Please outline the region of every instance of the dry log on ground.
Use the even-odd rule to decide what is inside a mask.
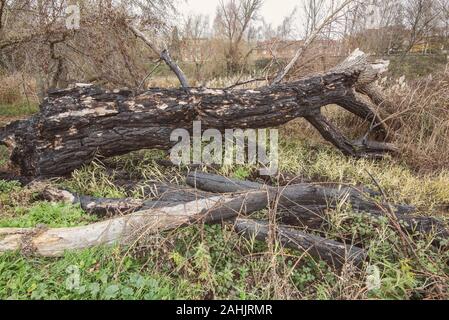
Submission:
[[[222,205],[232,205],[232,198],[225,196],[219,196],[208,199],[203,199],[174,206],[145,210],[84,226],[68,228],[56,228],[48,229],[44,227],[36,228],[0,228],[0,252],[15,250],[20,250],[25,253],[35,254],[45,256],[60,256],[65,250],[82,249],[100,245],[106,245],[114,243],[130,244],[142,237],[189,224],[203,216],[215,207]]]
[[[290,228],[283,226],[275,228],[275,234],[277,239],[284,247],[298,250],[304,250],[313,257],[318,258],[337,268],[341,268],[345,263],[349,263],[359,267],[361,267],[367,256],[366,251],[356,246],[346,245],[342,243],[306,233]],[[270,227],[267,222],[251,220],[252,219],[237,219],[234,225],[234,229],[239,233],[250,239],[254,238],[261,241],[266,241],[269,237]]]
[[[372,201],[355,188],[344,186],[332,187],[310,184],[297,184],[279,188],[271,187],[247,181],[241,181],[211,174],[194,172],[189,174],[186,180],[187,184],[201,190],[217,193],[244,192],[250,190],[268,190],[273,195],[278,194],[280,206],[282,210],[281,219],[284,223],[293,224],[301,224],[314,228],[319,228],[326,219],[325,209],[335,209],[343,200],[350,204],[355,213],[362,213],[376,217],[387,216],[391,207],[395,217],[405,230],[412,234],[418,233],[425,234],[434,234],[441,239],[449,239],[449,231],[442,222],[434,218],[414,215],[409,214],[417,210],[412,206],[394,205]]]
[[[270,187],[250,181],[242,181],[211,174],[194,172],[188,175],[186,181],[192,188],[185,187],[157,182],[148,182],[143,185],[146,196],[151,196],[150,200],[131,199],[106,199],[74,194],[52,188],[46,188],[42,194],[44,199],[50,201],[63,201],[80,205],[87,212],[100,216],[110,216],[161,207],[166,207],[186,202],[213,197],[217,193],[231,193],[235,196],[240,194],[248,199],[246,205],[253,204],[252,208],[257,211],[267,207],[277,201],[279,223],[290,224],[317,230],[321,229],[328,219],[326,211],[335,208],[340,205],[342,200],[351,205],[354,213],[358,213],[376,218],[387,216],[389,208],[393,208],[395,217],[409,233],[434,234],[443,239],[449,239],[449,232],[444,224],[435,218],[413,215],[410,214],[417,210],[411,206],[402,205],[380,204],[374,201],[355,188],[344,186],[323,186],[316,184],[297,184],[284,187]],[[223,219],[230,218],[224,215]],[[247,192],[252,190],[260,192]]]
[[[133,92],[129,90],[106,90],[90,85],[79,85],[72,88],[50,91],[40,108],[40,112],[29,119],[14,122],[0,129],[0,143],[9,147],[11,164],[19,170],[21,175],[34,176],[58,176],[67,174],[98,156],[109,157],[147,148],[170,149],[174,143],[170,141],[170,134],[176,128],[191,129],[195,120],[201,121],[202,129],[214,128],[220,130],[236,128],[263,128],[279,126],[301,116],[312,123],[328,141],[332,143],[345,154],[360,157],[380,156],[385,152],[396,150],[391,144],[366,140],[351,141],[339,132],[321,113],[321,108],[330,104],[336,104],[372,123],[371,129],[385,134],[385,129],[376,111],[376,105],[372,100],[374,94],[362,90],[372,84],[385,69],[386,63],[369,64],[365,55],[357,51],[340,66],[324,74],[311,76],[291,83],[283,83],[269,87],[262,87],[256,90],[228,90],[197,88],[177,89],[154,88],[143,92]]]
[[[53,202],[64,202],[70,204],[80,205],[82,209],[90,214],[100,217],[109,217],[119,215],[123,215],[139,211],[163,207],[168,207],[178,205],[181,203],[191,202],[197,200],[211,198],[215,196],[214,194],[191,189],[191,188],[179,186],[176,190],[174,185],[166,184],[158,182],[156,183],[147,183],[142,187],[147,196],[151,196],[153,198],[148,200],[131,198],[105,198],[80,195],[68,191],[55,188],[51,186],[47,186],[42,190],[37,198],[40,199]]]
[[[106,214],[113,215],[122,214],[137,211],[128,215],[115,217],[108,220],[85,226],[69,228],[58,228],[48,229],[44,227],[34,228],[0,228],[0,252],[19,250],[26,254],[35,254],[45,256],[60,256],[67,250],[82,249],[100,245],[107,245],[116,243],[131,245],[137,241],[151,235],[196,223],[219,223],[225,220],[231,220],[234,230],[247,237],[264,241],[268,239],[269,228],[268,223],[239,218],[240,215],[246,215],[264,208],[269,204],[263,201],[265,192],[261,191],[253,191],[243,195],[229,196],[217,196],[185,203],[171,202],[146,201],[134,199],[97,199],[92,197],[78,196],[63,190],[59,190],[49,187],[43,191],[42,195],[46,200],[81,204],[87,212],[102,215]],[[366,259],[366,252],[358,247],[347,245],[285,227],[274,228],[278,240],[286,247],[297,250],[305,251],[313,257],[321,259],[339,269],[347,262],[360,267]]]

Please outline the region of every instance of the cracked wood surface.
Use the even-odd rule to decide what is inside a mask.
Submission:
[[[107,245],[116,244],[133,245],[153,234],[174,229],[192,224],[206,223],[211,224],[229,221],[236,232],[250,239],[255,238],[262,241],[270,240],[269,232],[275,229],[275,235],[279,242],[287,248],[303,251],[315,258],[321,259],[338,269],[348,263],[361,267],[367,256],[365,250],[354,246],[327,239],[284,226],[270,225],[264,221],[257,221],[240,217],[263,209],[270,205],[270,196],[266,191],[260,190],[250,191],[244,194],[226,195],[211,195],[207,198],[203,198],[188,202],[178,202],[179,198],[174,194],[167,198],[163,198],[166,194],[162,193],[159,198],[167,201],[147,201],[135,199],[111,199],[97,198],[80,195],[48,186],[42,192],[41,196],[47,200],[78,204],[89,213],[102,216],[107,214],[116,217],[86,226],[67,228],[48,228],[41,226],[34,228],[0,228],[0,252],[19,250],[26,255],[60,256],[67,250],[77,250],[99,245]],[[190,196],[188,189],[184,188],[179,191]],[[200,192],[200,198],[205,195]]]
[[[361,93],[356,89],[377,80],[378,71],[366,62],[366,57],[357,52],[357,59],[352,58],[342,64],[343,67],[334,69],[327,73],[312,76],[293,82],[251,90],[230,90],[199,88],[175,89],[153,88],[147,91],[135,93],[129,90],[107,90],[89,85],[78,85],[72,88],[51,91],[41,106],[40,112],[29,119],[14,122],[0,129],[0,143],[5,144],[11,152],[11,164],[18,169],[23,176],[58,176],[65,175],[91,161],[97,156],[109,157],[147,148],[169,149],[176,143],[170,141],[170,133],[177,128],[192,129],[193,121],[201,121],[202,129],[214,128],[219,130],[276,127],[302,116],[314,125],[326,140],[332,143],[345,154],[358,157],[381,156],[384,152],[396,150],[391,145],[383,142],[374,143],[366,140],[352,141],[346,138],[321,115],[321,107],[331,104],[336,104],[373,123],[380,124],[380,120],[372,107],[364,102],[369,96],[360,99]],[[383,131],[383,126],[377,125],[376,130]]]

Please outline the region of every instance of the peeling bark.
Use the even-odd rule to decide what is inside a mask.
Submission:
[[[205,191],[219,193],[244,192],[250,190],[265,190],[279,198],[280,218],[283,223],[305,226],[318,230],[326,221],[326,210],[338,208],[342,200],[353,208],[354,213],[365,214],[376,218],[387,216],[388,208],[392,209],[395,217],[403,228],[411,234],[419,233],[425,235],[434,234],[440,239],[449,240],[449,232],[444,223],[435,218],[411,215],[416,210],[413,206],[399,205],[393,205],[386,203],[377,203],[372,201],[357,189],[345,186],[336,186],[330,187],[307,183],[291,185],[284,187],[269,187],[249,181],[240,181],[215,175],[195,172],[188,175],[186,184]]]
[[[396,149],[388,143],[363,140],[353,141],[346,138],[321,115],[321,107],[331,104],[337,104],[377,125],[376,131],[385,131],[373,108],[360,99],[361,94],[357,89],[375,81],[380,71],[366,62],[366,56],[358,54],[357,58],[348,59],[342,66],[324,74],[313,76],[290,83],[250,90],[227,90],[199,88],[179,89],[168,89],[154,88],[144,92],[135,93],[128,90],[115,90],[111,91],[88,85],[79,85],[72,88],[50,91],[39,113],[29,119],[12,123],[0,130],[0,143],[7,145],[11,151],[11,164],[19,169],[21,175],[36,176],[58,176],[67,174],[98,156],[109,157],[147,148],[170,149],[174,143],[170,141],[170,133],[177,128],[192,129],[193,121],[201,121],[202,129],[214,128],[223,131],[228,128],[263,128],[279,126],[299,117],[303,117],[314,125],[326,140],[330,141],[345,154],[358,157],[377,157]]]
[[[76,250],[101,245],[119,244],[130,245],[134,244],[148,236],[192,224],[205,223],[212,224],[229,221],[236,232],[250,239],[254,238],[261,241],[268,241],[270,229],[275,232],[275,237],[284,247],[305,252],[315,258],[323,260],[335,268],[340,269],[346,264],[350,264],[361,267],[367,256],[366,252],[360,248],[306,233],[288,227],[275,225],[271,226],[266,222],[253,220],[239,217],[263,209],[269,204],[267,193],[263,191],[252,191],[245,194],[214,196],[189,202],[146,201],[135,199],[108,199],[79,196],[67,191],[47,187],[41,194],[44,199],[51,201],[61,201],[67,203],[80,204],[83,209],[92,214],[103,216],[106,214],[117,217],[90,225],[70,228],[57,228],[49,229],[44,226],[33,228],[0,228],[0,252],[19,250],[24,254],[54,257],[62,255],[65,250]],[[129,212],[129,215],[120,216]]]

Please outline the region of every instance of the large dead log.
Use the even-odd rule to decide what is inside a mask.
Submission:
[[[321,107],[334,103],[372,123],[378,132],[384,131],[382,123],[374,109],[375,105],[369,96],[361,93],[363,88],[377,79],[381,69],[367,62],[365,55],[358,51],[340,66],[327,73],[308,77],[294,82],[251,90],[225,90],[200,88],[168,89],[154,88],[144,92],[134,92],[127,90],[106,90],[88,85],[79,85],[72,88],[50,91],[40,108],[40,112],[29,119],[15,122],[0,129],[0,143],[9,147],[11,164],[19,169],[21,175],[36,176],[53,176],[64,175],[99,156],[108,157],[146,148],[170,149],[174,143],[170,141],[170,134],[176,128],[191,129],[194,120],[201,121],[202,129],[215,128],[221,130],[236,128],[263,128],[279,126],[301,116],[312,123],[324,137],[346,154],[360,157],[381,156],[384,152],[397,150],[390,144],[365,140],[351,141],[340,133],[321,113]]]
[[[208,199],[203,199],[173,206],[145,210],[84,226],[68,228],[58,228],[48,229],[44,227],[38,228],[0,228],[0,252],[15,250],[20,250],[25,253],[47,256],[60,256],[66,250],[82,249],[100,245],[105,245],[116,243],[131,244],[141,237],[163,231],[173,229],[192,222],[196,219],[203,216],[216,206],[227,205],[234,199],[224,196],[218,196]]]
[[[367,255],[366,251],[356,246],[348,245],[332,240],[325,239],[321,237],[302,232],[285,226],[281,226],[274,229],[275,237],[284,247],[299,250],[305,251],[313,257],[326,261],[329,265],[334,266],[339,269],[346,263],[360,267],[366,259]],[[265,241],[269,239],[270,227],[268,223],[263,221],[256,221],[249,219],[236,219],[234,229],[248,238],[254,238],[258,240]]]
[[[135,212],[128,215],[115,217],[108,220],[85,226],[66,228],[57,228],[49,229],[44,227],[30,228],[0,228],[0,252],[19,250],[23,253],[53,257],[62,255],[66,250],[82,249],[100,245],[120,244],[131,245],[149,235],[196,223],[218,223],[224,220],[232,220],[234,230],[247,237],[267,241],[270,227],[266,222],[261,222],[239,218],[240,214],[246,215],[264,208],[268,205],[264,191],[252,191],[245,195],[229,196],[218,196],[192,201],[187,203],[173,202],[169,203],[154,201],[148,202],[135,199],[101,199],[84,196],[78,196],[67,191],[59,190],[50,187],[45,189],[41,196],[49,200],[81,204],[87,212],[102,215],[106,212],[111,215]],[[274,230],[276,237],[281,244],[288,248],[305,251],[313,257],[321,259],[339,269],[348,262],[360,267],[368,256],[363,249],[312,235],[291,228],[275,226]]]
[[[343,200],[351,206],[355,213],[365,214],[374,217],[387,217],[391,210],[394,216],[404,229],[411,234],[419,233],[427,235],[434,234],[440,239],[449,240],[449,232],[444,223],[435,218],[413,215],[409,214],[417,210],[413,206],[399,205],[393,205],[386,203],[379,203],[371,200],[360,191],[353,187],[343,186],[331,187],[308,183],[291,185],[284,187],[268,187],[264,185],[248,181],[241,181],[211,174],[195,172],[189,174],[186,180],[187,184],[201,190],[218,193],[244,192],[250,190],[266,190],[273,197],[279,197],[278,204],[282,210],[280,216],[282,222],[290,224],[301,224],[317,229],[326,221],[326,209],[335,209]]]

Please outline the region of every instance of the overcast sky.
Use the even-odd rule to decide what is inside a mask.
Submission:
[[[283,18],[291,14],[296,5],[301,8],[302,4],[302,0],[264,0],[264,2],[260,12],[260,14],[266,21],[274,26],[281,24]],[[216,10],[219,0],[181,0],[181,12],[185,14],[193,13],[198,14],[204,14],[209,16],[211,20],[215,17]]]

